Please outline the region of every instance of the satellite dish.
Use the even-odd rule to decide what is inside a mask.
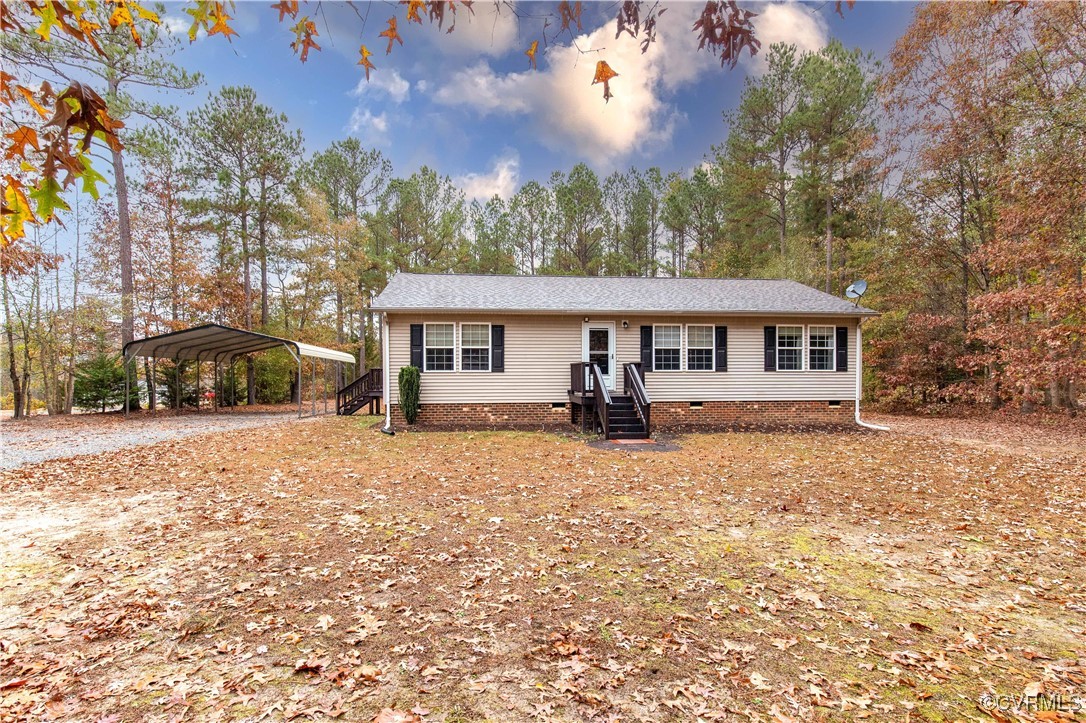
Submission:
[[[867,289],[867,282],[863,280],[859,280],[848,286],[845,292],[846,297],[857,300],[863,296]]]

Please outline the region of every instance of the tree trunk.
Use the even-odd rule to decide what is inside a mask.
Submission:
[[[258,239],[260,258],[261,290],[261,301],[260,322],[262,331],[266,331],[269,313],[268,300],[267,233],[267,200],[266,179],[262,177],[260,183],[260,203],[258,219]]]
[[[164,206],[166,211],[166,232],[169,248],[171,273],[169,283],[171,314],[171,331],[177,331],[180,312],[180,285],[179,276],[180,252],[173,214],[173,206],[172,201],[173,195],[172,180],[166,186],[167,201]]]
[[[251,258],[248,234],[248,218],[246,202],[246,194],[247,190],[244,174],[244,166],[242,163],[239,178],[240,187],[239,194],[241,213],[241,224],[242,250],[244,262],[243,271],[245,310],[244,320],[246,330],[252,330],[253,325],[251,277]],[[246,356],[246,384],[247,405],[255,405],[255,367],[251,356]]]
[[[825,293],[832,293],[832,263],[833,241],[832,218],[832,196],[829,190],[829,185],[828,183],[825,204],[825,221],[826,225],[825,234]]]
[[[787,154],[783,148],[778,148],[777,179],[778,183],[777,192],[778,211],[779,215],[778,230],[779,253],[782,258],[786,255],[787,209],[787,184],[785,180],[787,171]]]
[[[132,259],[132,244],[128,193],[126,175],[122,153],[119,149],[111,151],[114,174],[114,187],[117,199],[119,250],[119,258],[121,277],[121,309],[122,313],[121,332],[121,341],[122,347],[134,340],[134,289]],[[119,80],[112,76],[108,82],[110,97],[117,97]],[[129,400],[125,400],[124,405],[129,405]],[[133,407],[138,409],[138,400]]]
[[[13,418],[20,420],[23,416],[23,402],[22,389],[16,363],[16,355],[9,300],[8,278],[6,273],[3,277],[3,301],[5,324],[5,332],[8,348],[9,363],[8,374],[12,385],[13,399]]]
[[[31,377],[31,369],[32,361],[29,352],[29,346],[26,342],[28,336],[24,338],[23,352],[24,350],[24,360],[21,378],[22,390],[22,396],[24,403],[24,416],[29,417],[32,413],[32,397],[30,393]]]
[[[78,327],[77,323],[78,305],[78,290],[80,265],[81,231],[80,201],[76,193],[75,204],[75,213],[76,227],[75,240],[71,318],[69,342],[69,354],[67,368],[67,378],[64,407],[66,414],[71,414],[74,406],[74,387],[77,349],[76,351]]]

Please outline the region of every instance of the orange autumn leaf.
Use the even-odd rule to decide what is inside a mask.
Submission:
[[[376,68],[375,66],[369,59],[372,53],[364,44],[360,46],[360,52],[361,60],[357,63],[365,68],[367,82],[370,78],[370,71]]]
[[[388,19],[388,28],[384,31],[379,33],[379,37],[388,37],[388,45],[386,50],[386,54],[390,54],[393,46],[393,41],[398,41],[402,47],[403,43],[403,39],[398,33],[396,16]]]
[[[207,31],[209,36],[218,34],[222,34],[228,38],[233,35],[237,35],[236,31],[230,27],[227,21],[233,18],[224,9],[221,2],[215,3],[212,15],[215,21],[213,25]],[[190,30],[190,39],[193,38],[193,34]]]
[[[320,46],[312,39],[319,34],[313,21],[304,15],[295,26],[290,29],[296,34],[296,40],[291,43],[291,47],[297,54],[300,50],[300,58],[301,62],[306,62],[309,50],[312,49],[321,50]]]
[[[142,48],[142,39],[137,30],[133,15],[133,11],[142,19],[158,25],[160,21],[157,14],[143,7],[138,3],[131,0],[115,0],[115,5],[108,22],[111,28],[115,29],[123,25],[127,25],[133,41],[138,48]],[[81,18],[77,18],[81,26],[89,23]],[[80,32],[86,33],[81,28]]]
[[[19,157],[26,158],[26,145],[30,146],[36,151],[41,151],[37,133],[35,129],[27,126],[21,126],[11,133],[7,133],[5,137],[12,139],[12,145],[7,149],[5,158],[12,159]]]
[[[422,20],[419,11],[425,9],[425,3],[421,0],[400,0],[401,4],[408,6],[407,16],[408,22],[415,22],[421,24]]]
[[[272,5],[272,9],[279,10],[279,21],[282,22],[285,16],[289,15],[292,19],[297,16],[299,9],[299,5],[298,0],[282,0],[278,3]]]
[[[529,48],[525,53],[528,57],[530,66],[532,69],[536,69],[536,56],[538,48],[538,40],[533,40]]]
[[[612,69],[606,61],[601,60],[597,62],[596,70],[593,82],[593,84],[603,82],[605,83],[619,74]]]
[[[604,87],[604,94],[603,96],[606,103],[613,96],[610,91],[609,82],[612,78],[617,77],[619,74],[612,69],[606,61],[602,60],[597,62],[595,75],[592,84],[603,83]]]
[[[16,90],[26,99],[28,103],[43,119],[49,117],[49,113],[47,111],[36,99],[33,91],[21,85],[16,85]]]

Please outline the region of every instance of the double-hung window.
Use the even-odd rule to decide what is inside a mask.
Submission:
[[[653,371],[677,371],[681,369],[681,345],[682,329],[681,325],[656,325],[653,330],[654,334],[653,348],[654,352]]]
[[[835,328],[831,326],[809,326],[808,331],[808,369],[814,371],[835,371]]]
[[[427,323],[424,329],[424,349],[425,371],[429,372],[438,371],[455,371],[455,323]]]
[[[692,371],[714,371],[714,354],[715,350],[714,339],[714,326],[687,325],[687,370]]]
[[[776,358],[778,371],[801,371],[803,367],[803,326],[777,326],[777,351]]]
[[[491,365],[491,330],[489,324],[481,323],[461,323],[461,371],[490,371]]]

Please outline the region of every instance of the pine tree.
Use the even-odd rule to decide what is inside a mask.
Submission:
[[[99,335],[98,347],[94,355],[77,366],[74,388],[74,404],[83,409],[98,409],[103,412],[122,403],[125,395],[125,375],[119,355],[110,353],[103,335]]]

